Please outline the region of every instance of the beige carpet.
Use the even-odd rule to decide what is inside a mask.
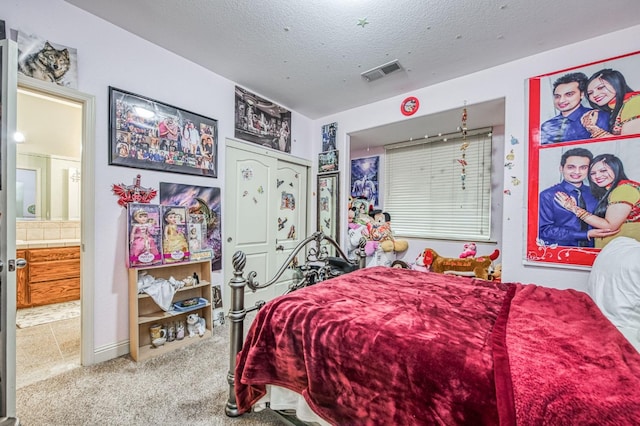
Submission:
[[[16,319],[16,324],[18,328],[25,328],[52,322],[57,321],[74,318],[80,316],[80,300],[47,305],[30,308],[21,309],[17,310]]]
[[[229,336],[229,322],[214,328],[213,337],[164,355],[137,363],[128,356],[122,357],[89,367],[81,367],[40,382],[22,388],[17,391],[17,413],[22,425],[31,426],[56,425],[145,425],[240,425],[244,426],[271,425],[282,425],[276,416],[270,412],[250,413],[237,418],[228,418],[224,413],[224,407],[227,400],[228,385],[226,377],[229,364],[228,346]]]

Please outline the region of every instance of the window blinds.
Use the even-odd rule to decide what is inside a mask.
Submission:
[[[391,215],[393,231],[396,235],[405,237],[471,240],[477,241],[488,240],[490,236],[491,186],[491,129],[480,129],[469,133],[465,140],[469,145],[465,153],[466,164],[465,190],[462,189],[461,175],[462,167],[458,160],[462,158],[461,146],[463,141],[461,136],[433,140],[425,139],[415,142],[393,144],[386,147],[385,164],[385,210]]]

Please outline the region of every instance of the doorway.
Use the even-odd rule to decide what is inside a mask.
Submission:
[[[66,88],[47,88],[28,79],[20,79],[17,96],[17,129],[25,138],[16,146],[16,257],[28,259],[26,269],[17,271],[16,389],[82,365],[83,332],[81,290],[81,253],[83,206],[82,187],[86,180],[82,176],[86,172],[83,157],[88,112],[85,98]]]

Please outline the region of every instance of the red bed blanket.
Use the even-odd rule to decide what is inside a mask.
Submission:
[[[532,285],[502,284],[466,278],[393,268],[375,267],[354,272],[275,299],[260,310],[250,329],[242,351],[238,355],[235,374],[237,403],[240,413],[245,412],[265,394],[265,384],[279,385],[300,393],[316,413],[334,425],[506,424],[640,424],[640,356],[583,292],[550,289]]]

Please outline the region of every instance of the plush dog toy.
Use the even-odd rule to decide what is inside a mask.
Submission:
[[[449,258],[440,256],[435,250],[428,248],[422,252],[422,265],[428,268],[432,272],[440,273],[457,272],[468,272],[478,278],[487,280],[489,277],[489,270],[493,260],[497,259],[500,253],[498,249],[488,256],[460,258]],[[415,263],[419,265],[420,255]]]
[[[200,317],[197,313],[194,313],[187,315],[187,321],[186,319],[187,325],[188,337],[194,337],[196,334],[201,337],[204,335],[206,327],[205,324],[205,319]]]

